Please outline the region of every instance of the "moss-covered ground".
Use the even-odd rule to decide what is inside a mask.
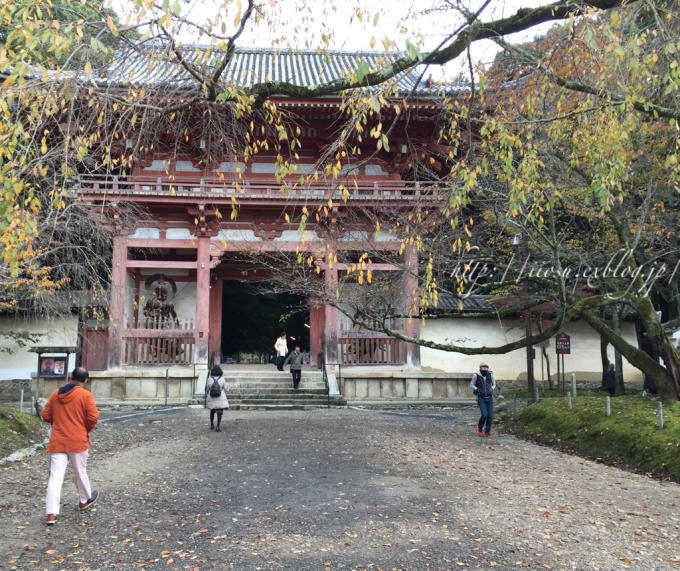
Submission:
[[[44,439],[45,426],[43,422],[34,415],[23,413],[11,408],[5,407],[0,407],[0,459],[6,457],[19,449],[29,446],[33,443],[39,442]]]
[[[605,395],[588,393],[579,395],[572,399],[573,408],[569,410],[567,398],[563,397],[546,398],[515,413],[512,430],[518,434],[527,436],[543,443],[556,446],[661,477],[680,481],[680,401],[663,402],[664,429],[659,428],[658,403],[638,394],[616,396],[611,399],[611,415],[607,417]]]

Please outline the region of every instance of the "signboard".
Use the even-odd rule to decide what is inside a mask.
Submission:
[[[47,377],[58,376],[62,377],[65,376],[66,370],[66,359],[63,357],[42,357],[41,355],[39,365],[41,377]]]
[[[563,332],[556,335],[555,339],[556,351],[557,354],[570,354],[570,336]]]

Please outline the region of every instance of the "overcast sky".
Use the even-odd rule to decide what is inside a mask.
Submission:
[[[248,27],[240,39],[239,45],[252,47],[311,48],[323,47],[346,50],[385,50],[384,39],[394,42],[392,49],[405,50],[407,40],[415,44],[420,40],[423,52],[434,49],[456,31],[462,22],[450,9],[436,9],[437,6],[446,6],[446,0],[417,1],[413,0],[345,0],[341,1],[313,0],[265,0],[271,25],[258,24]],[[205,25],[219,13],[227,24],[225,35],[233,34],[236,12],[236,0],[223,3],[219,0],[186,0],[183,4],[184,15]],[[529,0],[492,0],[481,15],[485,21],[509,16],[522,7],[533,7],[551,1]],[[473,62],[490,64],[498,48],[492,41],[477,42],[472,49]],[[206,42],[205,38],[199,38],[193,29],[186,28],[179,34],[182,41],[189,43]],[[508,39],[512,42],[526,41],[538,33],[544,33],[549,26],[543,26]],[[464,60],[447,65],[446,76],[453,76],[467,68]],[[113,0],[113,6],[120,13],[125,13],[133,0]],[[482,0],[465,0],[472,12],[482,5]],[[440,78],[441,71],[433,67],[431,74]],[[241,0],[242,8],[247,5],[246,0]]]

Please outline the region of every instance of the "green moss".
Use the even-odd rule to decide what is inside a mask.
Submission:
[[[550,443],[573,448],[590,455],[615,461],[622,461],[640,470],[654,473],[680,480],[680,401],[665,402],[663,407],[664,429],[659,428],[657,403],[636,395],[619,396],[611,399],[611,416],[606,416],[605,397],[600,395],[592,396],[574,397],[572,410],[568,409],[566,398],[549,398],[517,412],[515,416],[516,430],[542,439]]]
[[[44,426],[41,420],[34,415],[19,412],[13,409],[5,407],[0,407],[0,458],[4,458],[17,450],[43,440]]]

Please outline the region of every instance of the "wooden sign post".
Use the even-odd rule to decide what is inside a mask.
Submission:
[[[570,354],[570,336],[563,332],[560,333],[555,336],[555,344],[557,356],[558,376],[558,383],[560,378],[560,356],[561,358],[562,388],[562,392],[564,395],[565,387],[564,356],[566,354]]]

